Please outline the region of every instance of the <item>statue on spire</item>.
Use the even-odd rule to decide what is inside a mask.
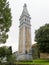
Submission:
[[[26,3],[25,2],[24,7],[27,7]]]

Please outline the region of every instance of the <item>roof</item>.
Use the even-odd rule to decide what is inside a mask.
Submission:
[[[30,19],[30,16],[28,12],[26,2],[23,7],[23,9],[22,13],[20,17],[20,19],[24,16],[28,16]]]
[[[32,45],[32,48],[37,47],[37,43],[36,43]]]

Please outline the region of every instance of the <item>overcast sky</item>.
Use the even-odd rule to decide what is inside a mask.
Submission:
[[[17,51],[18,50],[19,38],[19,19],[22,12],[24,3],[28,4],[27,5],[27,8],[29,13],[31,17],[31,26],[32,24],[31,29],[31,34],[32,38],[31,36],[32,40],[32,44],[36,42],[34,42],[35,30],[37,29],[41,26],[47,23],[49,23],[49,0],[8,0],[10,4],[9,7],[11,8],[12,20],[12,25],[9,32],[8,31],[9,37],[5,45],[10,46],[12,46],[13,52]]]

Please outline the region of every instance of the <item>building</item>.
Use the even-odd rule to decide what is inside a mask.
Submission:
[[[24,4],[22,13],[19,20],[20,21],[19,32],[19,48],[18,53],[17,60],[24,61],[28,61],[32,60],[31,45],[32,47],[31,42],[31,27],[30,20],[31,18],[29,14],[27,9],[27,5],[25,4]]]
[[[36,43],[32,45],[32,55],[33,59],[37,59],[40,58],[40,53],[39,48],[37,43]]]

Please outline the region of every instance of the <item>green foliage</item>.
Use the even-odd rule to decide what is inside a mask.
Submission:
[[[16,59],[15,55],[9,55],[7,58],[7,60],[8,62],[13,64],[16,60]]]
[[[12,51],[11,47],[10,47],[2,46],[4,47],[0,47],[0,63],[2,63],[3,62],[4,64],[3,60],[6,56],[5,62],[6,60],[7,64],[9,64],[9,65],[14,63],[16,60],[16,59],[15,55],[12,55]]]
[[[42,52],[46,52],[49,53],[49,24],[44,24],[46,25],[39,28],[39,29],[35,31],[35,41],[38,43],[40,51]]]
[[[2,58],[6,58],[4,57],[8,58],[8,56],[10,56],[12,52],[11,51],[8,47],[4,46],[2,47],[0,47],[0,58],[1,60],[0,61],[4,59]]]
[[[11,11],[10,13],[11,9],[9,7],[9,2],[6,1],[8,0],[0,0],[0,41],[1,43],[5,43],[7,38],[8,38],[8,35],[6,33],[8,32],[11,25],[12,19],[11,21],[12,16],[11,18]]]

